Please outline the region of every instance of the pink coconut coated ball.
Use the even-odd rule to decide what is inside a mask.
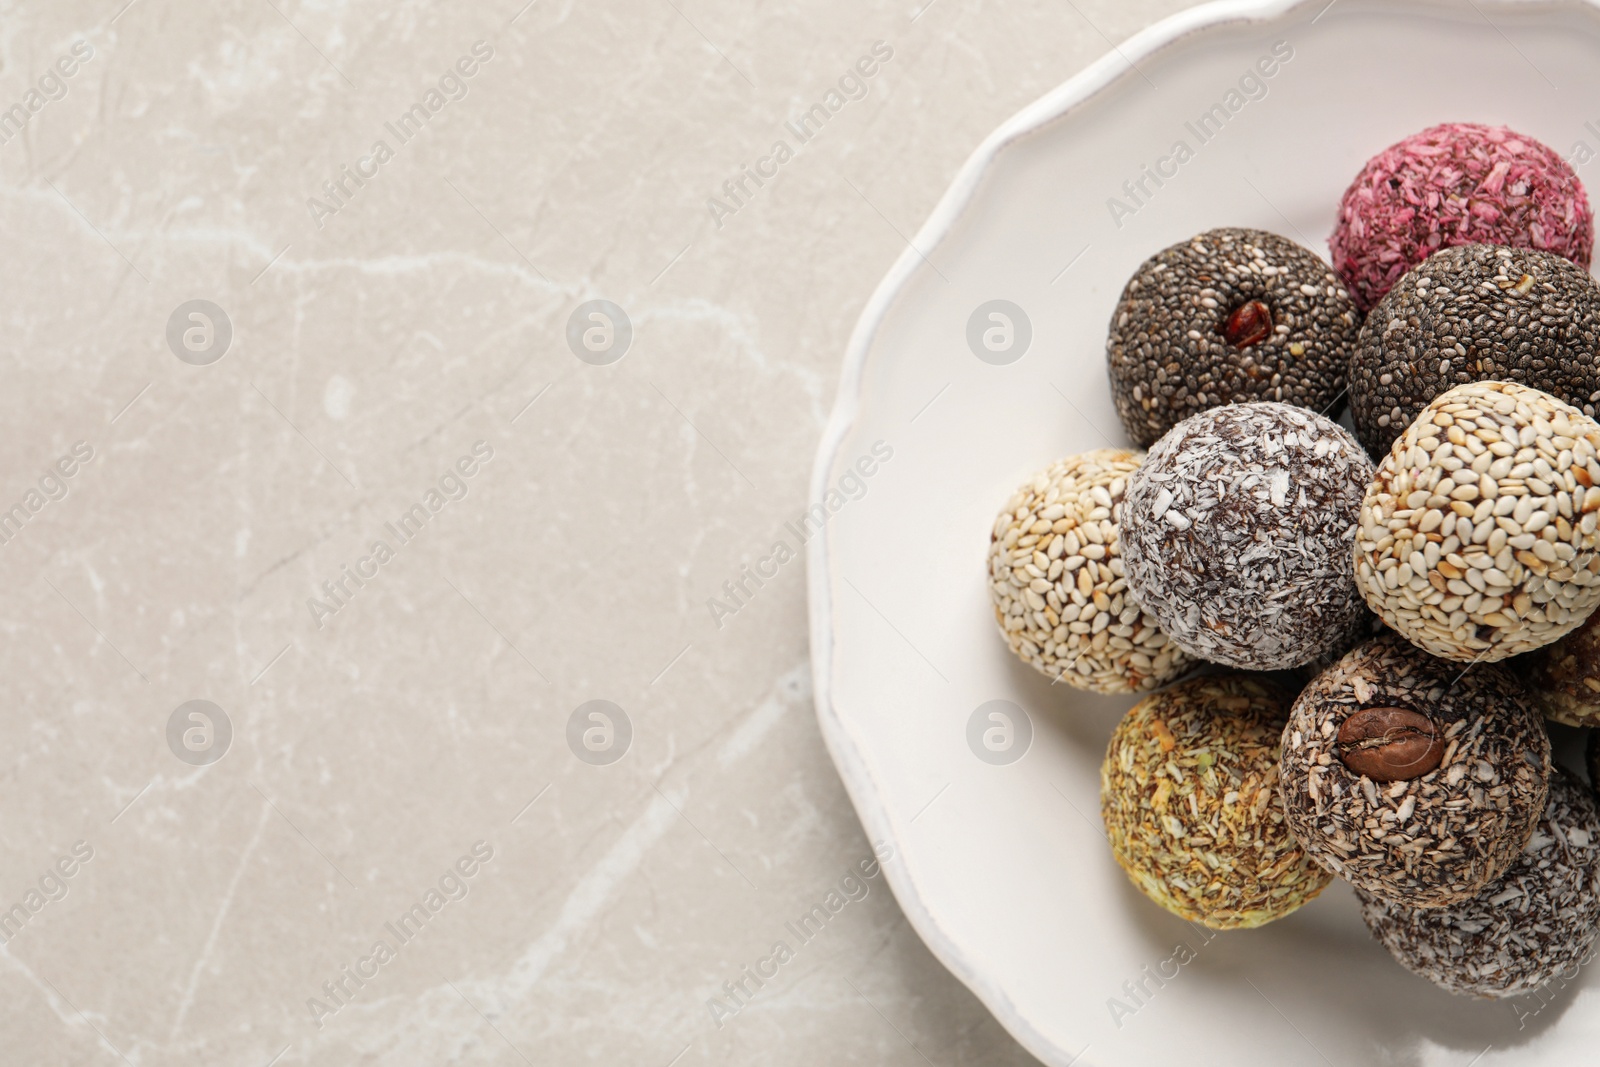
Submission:
[[[1417,132],[1369,159],[1342,197],[1338,221],[1329,241],[1333,265],[1363,312],[1369,310],[1407,272],[1441,248],[1478,243],[1534,248],[1558,255],[1588,269],[1594,244],[1593,216],[1584,188],[1572,167],[1548,145],[1506,128],[1467,123],[1448,123]]]

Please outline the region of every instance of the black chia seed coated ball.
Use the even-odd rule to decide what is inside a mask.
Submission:
[[[1502,877],[1471,899],[1445,907],[1423,908],[1388,902],[1358,890],[1363,918],[1372,933],[1405,968],[1455,994],[1503,998],[1534,992],[1561,974],[1575,972],[1586,960],[1600,921],[1600,816],[1587,787],[1569,772],[1558,767],[1551,780],[1547,805],[1527,846]]]
[[[1538,250],[1479,244],[1454,247],[1436,253],[1404,276],[1369,313],[1350,363],[1350,406],[1358,437],[1373,456],[1381,457],[1431,400],[1456,385],[1485,380],[1511,381],[1545,391],[1595,417],[1600,399],[1600,285],[1583,269],[1557,255]]]
[[[1208,408],[1246,401],[1279,401],[1338,417],[1349,359],[1362,321],[1352,297],[1330,267],[1311,251],[1276,234],[1246,228],[1218,228],[1163,250],[1143,263],[1126,285],[1112,318],[1107,344],[1109,373],[1119,418],[1130,438],[1146,449],[1181,420]]]

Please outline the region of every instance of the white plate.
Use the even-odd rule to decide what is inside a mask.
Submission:
[[[1013,660],[994,628],[985,588],[985,543],[994,512],[1029,473],[1066,454],[1123,441],[1104,376],[1104,330],[1124,280],[1149,254],[1211,226],[1244,224],[1294,237],[1323,255],[1339,195],[1367,157],[1406,134],[1444,120],[1506,123],[1569,153],[1579,140],[1600,152],[1600,5],[1585,3],[1228,2],[1192,10],[1146,31],[1007,123],[980,147],[872,298],[851,340],[835,409],[812,479],[815,502],[847,480],[823,533],[808,542],[815,689],[820,726],[869,835],[895,846],[887,876],[906,914],[932,950],[1032,1052],[1050,1064],[1427,1064],[1592,1062],[1600,1040],[1599,1001],[1589,969],[1549,1001],[1477,1002],[1449,996],[1403,970],[1365,933],[1349,890],[1338,883],[1297,914],[1260,930],[1207,936],[1140,897],[1113,862],[1098,829],[1098,767],[1111,726],[1131,701],[1064,692]],[[1032,746],[1011,765],[985,764],[967,746],[968,719],[989,700],[1010,700],[1030,712]],[[1025,354],[1005,366],[981,361],[968,346],[968,318],[991,299],[1023,308],[1033,334]],[[1282,40],[1294,54],[1204,145],[1188,126]],[[1183,138],[1194,152],[1186,162],[1116,222],[1106,202]],[[857,481],[845,476],[881,440],[894,454]],[[1600,193],[1600,162],[1579,170]],[[1177,972],[1159,986],[1144,970]]]

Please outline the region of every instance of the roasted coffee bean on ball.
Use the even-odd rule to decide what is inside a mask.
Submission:
[[[1540,389],[1594,417],[1600,397],[1600,285],[1582,268],[1555,254],[1533,249],[1474,244],[1439,251],[1402,278],[1368,315],[1350,363],[1350,408],[1359,439],[1378,459],[1431,400],[1455,385],[1484,380],[1510,381]]]
[[[1131,593],[1178,647],[1194,657],[1249,670],[1270,670],[1297,667],[1341,646],[1371,623],[1354,582],[1351,550],[1361,503],[1374,467],[1349,432],[1317,413],[1283,403],[1257,402],[1213,408],[1183,421],[1156,444],[1130,480],[1119,513],[1122,555]]]
[[[1523,685],[1503,666],[1483,663],[1470,668],[1431,657],[1396,635],[1385,634],[1359,647],[1315,679],[1295,701],[1283,736],[1280,786],[1289,827],[1311,857],[1368,894],[1416,908],[1434,908],[1473,898],[1504,872],[1522,851],[1545,804],[1551,770],[1551,745],[1542,720]]]
[[[1260,230],[1221,227],[1168,248],[1145,261],[1128,282],[1113,315],[1106,347],[1115,406],[1127,434],[1142,447],[1148,447],[1184,418],[1211,407],[1246,401],[1281,401],[1337,416],[1348,362],[1361,323],[1354,302],[1330,267],[1311,251],[1285,238]]]
[[[1446,906],[1425,908],[1386,900],[1358,891],[1363,919],[1376,939],[1408,970],[1455,994],[1499,998],[1528,994],[1585,963],[1600,921],[1600,815],[1588,788],[1573,773],[1557,767],[1551,781],[1547,803],[1530,841],[1505,873],[1472,898]]]

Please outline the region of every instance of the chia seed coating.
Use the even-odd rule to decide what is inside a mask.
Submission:
[[[1571,166],[1558,153],[1534,139],[1505,128],[1451,122],[1423,130],[1382,151],[1368,161],[1342,197],[1337,224],[1328,242],[1334,266],[1364,312],[1374,306],[1406,272],[1442,248],[1478,243],[1545,250],[1589,267],[1594,241],[1593,216],[1582,184]]]
[[[1314,680],[1295,701],[1282,739],[1281,788],[1288,826],[1312,858],[1370,895],[1418,908],[1435,908],[1472,898],[1504,873],[1524,847],[1545,804],[1551,770],[1551,746],[1543,722],[1522,684],[1505,667],[1482,663],[1467,670],[1429,655],[1389,633],[1360,646]],[[1439,765],[1417,777],[1382,783],[1350,769],[1341,758],[1339,736],[1347,718],[1368,708],[1404,708],[1428,717],[1444,747]]]
[[[1174,680],[1196,664],[1160,632],[1153,617],[1142,610],[1127,587],[1114,510],[1123,497],[1128,477],[1138,468],[1143,453],[1104,449],[1065,458],[1037,474],[1011,497],[993,525],[989,557],[989,582],[996,622],[1014,653],[1041,673],[1081,689],[1110,694],[1146,691]]]
[[[1527,846],[1499,879],[1470,899],[1441,908],[1418,908],[1387,902],[1358,890],[1363,918],[1374,936],[1410,971],[1453,993],[1497,999],[1534,992],[1562,973],[1576,971],[1594,941],[1600,921],[1600,815],[1587,787],[1568,771],[1558,768],[1550,783],[1548,801]]]
[[[1368,621],[1353,580],[1350,554],[1359,506],[1374,468],[1353,437],[1326,417],[1283,403],[1259,402],[1212,409],[1185,420],[1161,439],[1131,479],[1120,512],[1122,550],[1131,591],[1177,646],[1193,656],[1249,670],[1292,668],[1334,649]]]
[[[1217,929],[1255,927],[1290,913],[1325,888],[1332,877],[1308,859],[1286,828],[1277,788],[1278,748],[1287,705],[1286,693],[1268,684],[1236,673],[1190,679],[1146,698],[1129,711],[1112,734],[1101,774],[1102,814],[1114,857],[1138,888],[1158,904],[1181,917]]]
[[[1355,550],[1356,583],[1371,609],[1390,627],[1436,656],[1463,662],[1492,662],[1540,648],[1578,627],[1600,603],[1600,424],[1543,392],[1511,383],[1485,381],[1458,386],[1435,399],[1410,426],[1379,465],[1361,507]]]
[[[1600,725],[1600,612],[1595,612],[1580,626],[1563,637],[1526,657],[1527,684],[1535,700],[1549,719],[1572,726],[1589,727]]]
[[[1362,318],[1334,272],[1313,252],[1276,234],[1250,229],[1222,227],[1163,250],[1143,263],[1127,284],[1112,318],[1106,349],[1114,401],[1125,431],[1142,447],[1148,447],[1180,421],[1207,408],[1244,401],[1276,400],[1327,412],[1341,400],[1349,358]],[[1224,332],[1231,314],[1254,300],[1264,304],[1271,319],[1254,332],[1264,336],[1241,347],[1229,342]]]
[[[1600,397],[1600,286],[1586,271],[1551,253],[1478,244],[1452,248],[1437,253],[1404,277],[1368,316],[1350,363],[1350,408],[1359,439],[1379,458],[1431,400],[1453,386],[1486,379],[1512,381],[1548,392],[1593,417]]]

